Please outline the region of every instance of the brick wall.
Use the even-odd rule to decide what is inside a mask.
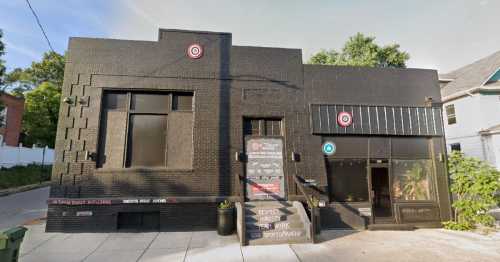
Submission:
[[[6,124],[4,127],[0,127],[0,133],[3,137],[5,144],[12,146],[17,146],[19,142],[19,139],[22,128],[22,118],[24,110],[24,99],[15,97],[11,95],[5,93],[0,95],[0,99],[3,106],[7,108],[7,113]]]

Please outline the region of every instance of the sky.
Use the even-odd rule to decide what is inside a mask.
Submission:
[[[157,41],[158,28],[168,28],[231,32],[233,45],[241,45],[302,48],[304,61],[308,60],[312,54],[322,49],[340,49],[349,37],[359,32],[376,37],[376,42],[381,45],[396,43],[401,44],[401,49],[410,53],[409,67],[438,69],[440,73],[446,73],[500,50],[499,16],[500,0],[349,0],[311,0],[307,1],[281,0],[266,1],[262,0],[214,0],[210,1],[186,0],[63,0],[30,0],[42,23],[55,50],[62,53],[67,49],[68,38],[74,36]],[[18,67],[28,67],[34,59],[39,61],[48,47],[25,0],[1,0],[0,5],[0,27],[4,32],[3,40],[6,45],[6,55],[1,59],[6,60],[8,70]]]

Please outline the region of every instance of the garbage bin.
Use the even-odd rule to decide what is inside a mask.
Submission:
[[[20,246],[26,232],[28,228],[22,227],[14,227],[0,234],[0,261],[4,262],[14,262],[18,261]]]

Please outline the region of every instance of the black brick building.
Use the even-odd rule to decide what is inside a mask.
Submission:
[[[450,218],[450,203],[438,80],[436,71],[416,69],[367,68],[303,65],[301,49],[233,46],[230,33],[222,33],[160,29],[158,42],[83,38],[70,38],[56,143],[56,159],[54,165],[46,231],[109,231],[141,225],[141,229],[168,230],[214,228],[216,223],[216,204],[223,199],[240,200],[240,177],[246,177],[246,200],[276,199],[304,201],[293,178],[294,174],[309,183],[308,192],[325,201],[327,206],[321,208],[321,223],[324,228],[341,227],[362,228],[379,223],[431,226]],[[322,146],[329,143],[336,145],[336,153],[329,155],[323,153]],[[278,150],[265,152],[266,145]],[[251,169],[254,163],[265,169]]]

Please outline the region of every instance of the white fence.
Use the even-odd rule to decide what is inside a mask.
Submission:
[[[54,161],[54,150],[47,147],[43,148],[33,147],[32,148],[22,147],[21,143],[19,147],[15,147],[3,145],[0,144],[0,167],[10,167],[18,165],[26,165],[36,163],[36,164],[51,165]]]

